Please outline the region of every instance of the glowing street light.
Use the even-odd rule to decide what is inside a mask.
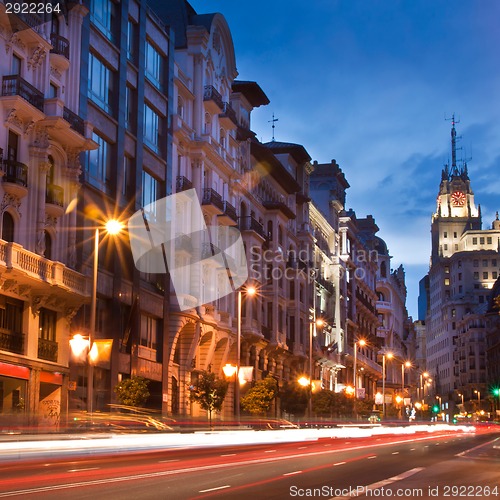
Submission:
[[[87,412],[91,416],[93,408],[93,365],[90,361],[96,362],[98,354],[97,347],[94,342],[96,327],[97,289],[98,264],[99,252],[99,239],[100,227],[95,227],[94,241],[93,264],[93,275],[90,320],[90,328],[88,340],[88,344],[90,349],[87,367]],[[103,227],[107,234],[112,235],[117,235],[122,231],[124,226],[120,221],[114,219],[110,219],[104,223]]]
[[[384,353],[383,356],[383,362],[382,369],[383,367],[382,380],[383,386],[382,390],[383,402],[383,416],[385,420],[386,415],[386,411],[385,390],[386,372],[386,357],[388,358],[387,359],[391,359],[395,356],[393,354],[389,352],[390,353]]]
[[[238,291],[237,302],[237,351],[236,355],[237,361],[236,370],[235,397],[235,417],[238,423],[240,419],[240,386],[239,377],[240,373],[241,341],[242,319],[242,296],[244,292],[249,297],[253,296],[258,292],[254,286],[248,286],[244,289],[240,288]]]
[[[353,372],[354,392],[354,396],[356,400],[358,396],[357,385],[357,356],[358,346],[362,347],[366,345],[366,341],[363,339],[357,340],[359,341],[354,342],[354,355]]]

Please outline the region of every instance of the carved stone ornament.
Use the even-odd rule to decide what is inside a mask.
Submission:
[[[21,50],[25,51],[26,47],[26,46],[21,39],[18,34],[19,33],[13,33],[7,41],[5,45],[6,51],[7,55],[8,54],[12,47],[15,46]]]
[[[49,215],[46,216],[45,224],[47,227],[51,227],[55,228],[57,224],[57,217]]]
[[[36,123],[32,120],[25,126],[24,131],[23,133],[25,138],[29,135],[34,128],[35,124]]]
[[[11,109],[7,112],[7,116],[5,122],[6,124],[13,125],[17,127],[22,130],[23,128],[23,122],[18,116],[15,109]]]
[[[80,304],[79,306],[69,307],[68,306],[65,310],[65,317],[67,321],[68,325],[71,325],[71,321],[78,311],[80,307]]]
[[[15,208],[19,216],[21,216],[20,210],[20,206],[21,204],[20,199],[16,196],[9,193],[4,193],[4,194],[0,207],[0,211],[3,213],[7,207],[11,206],[11,207]]]
[[[221,39],[220,34],[218,30],[215,30],[213,34],[213,47],[216,51],[219,55],[220,54],[221,48]]]
[[[53,66],[51,66],[50,69],[50,74],[55,77],[55,78],[60,79],[62,75],[61,71],[57,68]]]
[[[31,306],[33,317],[35,317],[39,314],[41,306],[42,308],[43,306],[43,297],[39,296],[32,296],[31,299]]]
[[[44,47],[40,44],[34,49],[32,54],[27,63],[28,67],[29,68],[34,70],[35,69],[39,66],[40,66],[46,56],[46,52]]]
[[[47,131],[44,127],[39,126],[35,126],[35,137],[33,143],[34,146],[40,148],[48,148],[49,146],[49,137]]]

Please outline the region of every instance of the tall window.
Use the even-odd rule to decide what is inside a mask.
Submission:
[[[94,132],[92,138],[98,145],[98,149],[89,151],[86,169],[88,176],[88,180],[97,187],[103,189],[105,184],[110,183],[111,146],[107,141]]]
[[[14,242],[14,226],[15,228],[14,220],[12,216],[9,212],[4,212],[2,219],[2,240],[9,242]]]
[[[88,90],[90,99],[107,112],[111,112],[111,101],[112,85],[111,70],[104,65],[92,52],[89,56],[88,79]]]
[[[122,175],[122,194],[127,200],[132,194],[132,183],[134,168],[134,163],[133,159],[127,156],[124,156],[123,170]]]
[[[146,144],[156,152],[159,152],[159,142],[160,120],[158,114],[146,104],[144,104],[144,140]]]
[[[130,61],[135,62],[136,58],[136,48],[137,28],[137,24],[133,20],[129,19],[127,26],[127,57]]]
[[[135,90],[127,85],[126,87],[125,100],[125,128],[130,131],[134,133],[136,132],[136,115],[137,111],[136,106],[136,94]]]
[[[140,345],[148,348],[156,350],[157,346],[157,342],[159,325],[159,320],[155,318],[145,315],[141,315],[141,326],[140,341]]]
[[[146,171],[143,171],[142,176],[142,182],[143,186],[142,193],[142,206],[145,207],[150,204],[156,201],[157,199],[158,185],[158,181]]]
[[[114,38],[112,31],[116,15],[116,8],[114,2],[110,0],[91,0],[90,5],[91,19],[95,26],[105,35],[110,39]]]
[[[162,79],[163,65],[163,60],[162,56],[155,47],[151,45],[149,41],[146,41],[146,59],[145,63],[146,71],[146,75],[153,85],[160,89],[162,88],[163,83]]]
[[[21,75],[21,72],[22,62],[21,58],[14,54],[12,57],[12,62],[11,71],[12,75]]]
[[[48,231],[44,230],[44,237],[45,247],[44,256],[46,259],[53,260],[52,252],[53,253],[52,239]]]
[[[46,340],[52,341],[56,342],[56,334],[57,312],[48,309],[42,308],[41,307],[39,317],[39,338]]]

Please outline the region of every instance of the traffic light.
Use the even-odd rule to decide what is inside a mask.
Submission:
[[[438,413],[439,411],[439,407],[438,405],[434,405],[432,409],[432,410],[434,413]]]
[[[495,396],[499,396],[500,394],[500,388],[496,388],[494,389],[493,390],[493,395]]]

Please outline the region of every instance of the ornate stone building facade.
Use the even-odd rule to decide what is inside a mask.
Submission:
[[[74,4],[70,10],[43,17],[33,14],[6,15],[4,4],[0,4],[0,76],[2,83],[0,102],[0,229],[0,415],[10,414],[19,419],[26,415],[30,425],[40,425],[56,428],[64,418],[68,402],[70,323],[81,304],[89,299],[90,289],[84,275],[76,271],[76,212],[74,208],[80,185],[80,153],[97,148],[91,137],[91,128],[79,115],[80,41],[82,22],[88,11],[83,5]]]

